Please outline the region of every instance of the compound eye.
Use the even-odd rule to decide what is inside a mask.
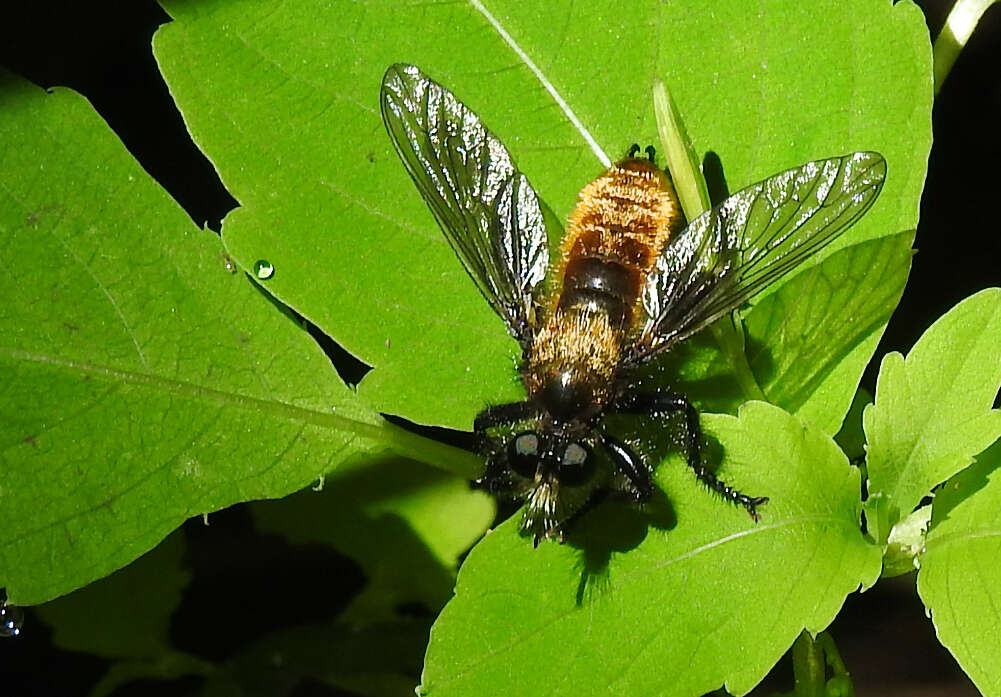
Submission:
[[[535,479],[539,461],[539,446],[540,442],[538,434],[531,432],[525,432],[515,437],[508,446],[508,464],[514,472],[526,478]]]
[[[580,443],[572,443],[566,447],[561,459],[559,473],[559,479],[562,484],[570,486],[581,485],[589,479],[594,469],[594,460],[590,447]]]

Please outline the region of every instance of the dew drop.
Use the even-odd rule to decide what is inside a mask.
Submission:
[[[22,608],[6,603],[6,593],[4,589],[0,589],[0,637],[17,637],[21,632],[24,620]]]
[[[232,274],[236,273],[238,269],[236,264],[228,254],[224,252],[221,252],[221,256],[223,265],[226,270],[227,271]]]
[[[275,269],[274,265],[265,260],[259,260],[255,263],[254,268],[255,276],[260,280],[267,280],[273,277]]]

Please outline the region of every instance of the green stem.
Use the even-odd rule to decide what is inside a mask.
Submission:
[[[386,444],[387,449],[398,455],[445,470],[465,479],[474,479],[481,475],[483,470],[482,458],[468,451],[445,444],[413,433],[385,421],[377,427],[380,433],[378,440]]]
[[[793,644],[792,652],[794,679],[794,694],[798,697],[824,697],[824,689],[826,681],[826,665],[822,649],[813,638],[808,631],[804,630]]]
[[[823,652],[827,667],[831,674],[825,685],[825,697],[854,697],[854,690],[849,671],[843,661],[831,635],[825,631],[818,635],[816,642]]]
[[[957,0],[950,11],[945,23],[934,43],[934,92],[938,93],[959,54],[968,41],[983,14],[996,0]]]
[[[678,112],[665,84],[658,80],[653,86],[653,96],[656,120],[666,166],[673,183],[686,219],[691,221],[711,206],[707,186]]]
[[[742,328],[737,324],[740,320],[735,313],[729,316],[721,318],[711,325],[710,329],[716,342],[727,360],[734,371],[734,375],[746,399],[753,400],[767,401],[767,397],[757,382],[746,356]]]
[[[845,664],[830,633],[825,631],[820,633],[817,637],[816,642],[822,649],[826,660],[827,665],[834,675],[848,675],[849,673]]]
[[[797,639],[792,648],[792,655],[795,686],[792,693],[776,697],[854,697],[854,691],[850,676],[831,635],[827,632],[822,632],[814,639],[805,629]]]

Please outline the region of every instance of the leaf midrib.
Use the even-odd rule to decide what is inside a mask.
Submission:
[[[413,433],[390,423],[358,401],[346,404],[332,404],[330,412],[322,411],[201,386],[187,382],[48,355],[8,348],[0,348],[0,358],[59,367],[82,376],[99,376],[122,383],[158,389],[162,392],[233,407],[260,414],[264,414],[285,422],[305,423],[352,436],[357,439],[359,450],[377,451],[381,448],[455,474],[466,479],[476,478],[482,471],[482,460],[472,453]],[[353,412],[349,414],[334,413],[342,407]]]
[[[58,367],[82,376],[100,376],[115,382],[150,387],[163,393],[178,395],[225,405],[257,413],[267,414],[285,421],[303,422],[336,430],[353,432],[362,437],[379,439],[379,416],[372,411],[369,422],[357,417],[323,412],[313,409],[207,387],[184,381],[165,378],[159,375],[142,373],[39,353],[0,347],[0,355],[18,361]],[[363,411],[361,405],[352,403],[351,408]]]

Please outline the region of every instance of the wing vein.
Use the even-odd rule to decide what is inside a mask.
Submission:
[[[886,173],[886,162],[878,153],[858,152],[835,158],[811,162],[775,175],[739,191],[699,217],[665,247],[644,287],[643,303],[648,318],[629,361],[638,362],[660,353],[751,299],[758,292],[802,263],[851,225],[869,209],[880,192]]]

